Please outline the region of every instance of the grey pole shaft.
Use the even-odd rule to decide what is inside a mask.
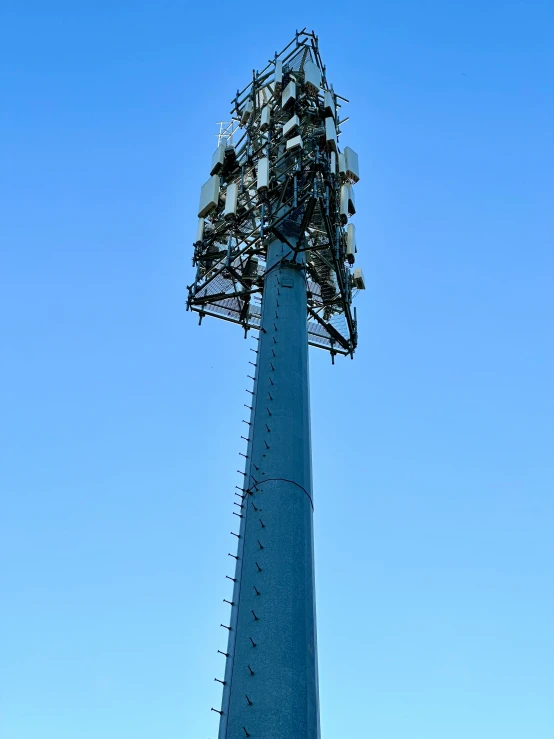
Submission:
[[[262,319],[259,337],[253,409],[251,413],[245,486],[232,607],[219,739],[320,739],[313,545],[313,513],[305,276],[303,263],[292,263],[289,248],[276,239],[269,246],[262,307]]]

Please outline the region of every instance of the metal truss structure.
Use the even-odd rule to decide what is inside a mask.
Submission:
[[[350,148],[339,149],[341,105],[349,101],[335,93],[327,79],[316,36],[303,30],[259,72],[255,71],[249,84],[234,97],[230,123],[222,123],[208,181],[202,187],[197,238],[194,247],[195,281],[189,288],[187,307],[203,316],[209,315],[240,324],[245,330],[261,328],[261,298],[264,290],[268,244],[277,238],[293,252],[292,262],[302,266],[307,288],[308,343],[336,354],[353,355],[357,342],[357,322],[351,299],[358,289],[365,288],[362,271],[353,267],[356,256],[355,226],[348,219],[356,212],[353,186],[359,179],[357,154]]]

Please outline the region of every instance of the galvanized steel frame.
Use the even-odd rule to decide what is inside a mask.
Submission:
[[[275,89],[274,75],[277,61],[283,62],[285,72],[301,82],[303,61],[308,57],[319,67],[322,77],[322,87],[332,92],[337,110],[342,99],[328,85],[315,34],[304,29],[259,72],[253,70],[252,79],[245,88],[237,93],[233,101],[233,121],[240,121],[241,111],[247,100],[252,100],[252,110],[243,134],[235,145],[237,167],[220,181],[228,185],[234,181],[239,185],[238,206],[241,218],[224,220],[222,200],[207,220],[207,229],[201,241],[195,243],[193,263],[197,268],[196,279],[189,287],[187,308],[199,313],[200,319],[209,315],[242,325],[245,330],[260,328],[259,313],[252,301],[263,292],[264,265],[269,242],[276,236],[285,244],[290,243],[280,227],[296,213],[300,220],[300,238],[294,248],[295,259],[299,252],[307,252],[307,316],[310,344],[328,350],[333,354],[353,354],[357,343],[357,321],[351,306],[353,292],[349,266],[345,261],[346,233],[339,216],[340,177],[330,169],[331,152],[321,143],[323,116],[319,100],[304,96],[300,105],[304,115],[300,130],[307,147],[291,154],[283,150],[283,138],[276,133],[288,113],[281,109],[279,90]],[[272,179],[268,192],[259,193],[255,188],[257,164],[262,157],[269,157]],[[260,130],[261,108],[272,104],[273,118],[268,134]],[[253,258],[258,259],[258,269],[254,280],[245,278],[246,263]],[[286,68],[292,63],[300,69]]]

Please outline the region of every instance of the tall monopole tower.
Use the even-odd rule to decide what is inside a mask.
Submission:
[[[222,125],[207,181],[201,188],[198,230],[194,248],[195,280],[189,288],[188,308],[204,316],[221,318],[253,331],[257,340],[252,354],[252,381],[243,455],[246,459],[233,505],[237,526],[232,536],[235,545],[229,553],[235,566],[228,578],[229,621],[222,626],[228,634],[227,644],[222,650],[222,699],[220,708],[212,708],[220,716],[219,739],[320,739],[313,544],[313,510],[308,361],[308,344],[330,351],[332,357],[353,354],[357,344],[357,322],[351,299],[365,285],[360,267],[355,267],[356,247],[354,184],[359,180],[358,155],[349,147],[339,146],[344,99],[333,90],[322,62],[316,36],[303,30],[250,81],[232,100],[231,122]]]

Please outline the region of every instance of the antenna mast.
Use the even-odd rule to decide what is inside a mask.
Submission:
[[[212,159],[210,177],[201,189],[198,230],[194,248],[195,282],[189,287],[188,308],[203,316],[215,316],[259,332],[254,352],[250,413],[246,436],[246,463],[235,502],[237,522],[235,566],[228,624],[221,624],[228,632],[224,676],[221,709],[211,709],[220,715],[219,739],[320,739],[313,547],[313,507],[309,399],[308,344],[330,351],[333,362],[336,355],[353,355],[357,342],[357,321],[351,298],[365,284],[361,269],[353,267],[356,257],[356,227],[348,221],[355,212],[354,184],[359,180],[358,156],[350,147],[339,148],[341,98],[328,82],[315,34],[303,30],[235,95],[230,122],[219,122],[218,145]]]

